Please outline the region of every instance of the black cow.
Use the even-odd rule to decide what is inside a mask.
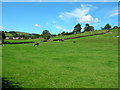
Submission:
[[[0,44],[2,47],[3,45],[4,44]]]
[[[76,43],[76,41],[73,41],[73,43]]]
[[[34,46],[34,47],[39,45],[39,43],[35,43]]]
[[[3,46],[3,44],[4,43],[0,42],[0,45]]]

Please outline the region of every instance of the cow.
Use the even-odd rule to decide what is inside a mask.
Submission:
[[[76,41],[73,41],[73,43],[76,43]]]
[[[39,43],[35,43],[34,46],[34,47],[39,45]]]
[[[3,46],[3,44],[4,43],[0,42],[0,45]]]
[[[0,44],[2,47],[3,45],[4,44]]]

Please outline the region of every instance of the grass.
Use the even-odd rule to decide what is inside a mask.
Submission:
[[[15,32],[19,35],[29,35],[29,33],[23,32]],[[7,34],[5,31],[5,35],[9,37],[13,37],[13,35],[12,34],[7,32]]]
[[[97,30],[95,31],[91,31],[82,33],[69,35],[62,35],[50,38],[52,39],[50,40],[55,39],[60,39],[72,37],[80,36],[93,34],[106,32],[108,30]]]
[[[84,35],[88,35],[98,33],[106,32],[106,30],[98,30],[96,31],[88,32],[76,34],[68,35],[63,35],[65,36],[62,35],[54,37],[51,37],[50,40],[56,39],[60,39],[72,37],[80,36]],[[30,39],[16,40],[6,40],[4,41],[11,42],[35,42],[33,41],[38,42],[44,40],[42,38],[40,39]],[[6,34],[11,34],[9,33],[8,33]],[[20,33],[20,32],[19,31],[19,33]],[[22,33],[22,32],[21,31],[21,33]]]
[[[118,86],[118,38],[116,37],[111,37],[117,35],[117,30],[113,30],[109,33],[102,35],[93,36],[81,38],[67,40],[63,42],[43,42],[38,46],[33,48],[33,44],[28,44],[8,45],[4,45],[3,50],[3,77],[6,77],[11,81],[20,83],[20,87],[27,88],[117,88]],[[76,41],[76,44],[71,42]]]
[[[4,41],[11,42],[39,42],[43,40],[42,38],[40,39],[24,39],[12,40],[6,40]]]

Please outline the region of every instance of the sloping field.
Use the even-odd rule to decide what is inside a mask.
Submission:
[[[20,39],[18,40],[6,40],[4,41],[11,42],[39,42],[43,40],[44,39]]]
[[[46,42],[40,43],[40,45],[36,47],[33,47],[33,44],[4,45],[3,50],[3,57],[2,55],[3,61],[3,77],[5,77],[9,80],[15,82],[20,82],[19,86],[25,88],[117,88],[118,86],[118,37],[114,37],[112,36],[117,36],[117,31],[119,30],[112,30],[111,32],[106,34],[94,36],[80,38],[67,40],[63,42]],[[77,41],[74,44],[73,41]]]
[[[81,36],[93,34],[99,33],[103,33],[107,31],[108,30],[98,30],[94,31],[91,31],[82,33],[69,35],[62,35],[50,38],[53,39],[61,39],[73,37]]]
[[[22,35],[29,35],[29,33],[23,32],[16,32],[17,34]],[[10,37],[14,36],[10,33],[5,33],[6,36]]]
[[[68,35],[64,35],[53,37],[50,38],[50,42],[51,41],[55,39],[61,39],[73,37],[81,36],[95,34],[100,33],[104,33],[108,31],[106,30],[96,30],[98,31],[87,32],[76,34]],[[38,42],[39,42],[43,40],[43,38],[39,39],[30,39],[16,40],[6,40],[4,41],[11,42],[35,42],[33,41]],[[20,33],[20,32],[19,31],[19,33]],[[21,33],[22,33],[22,32],[21,31]]]

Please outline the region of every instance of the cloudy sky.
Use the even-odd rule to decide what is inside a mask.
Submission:
[[[2,5],[2,24],[0,25],[0,29],[2,29],[5,31],[19,31],[33,33],[42,33],[43,30],[49,30],[50,32],[51,33],[56,34],[60,33],[64,31],[67,32],[71,32],[76,24],[81,24],[82,28],[84,28],[86,23],[87,23],[94,26],[94,28],[98,30],[106,24],[109,24],[113,26],[118,25],[118,2],[3,2]]]

